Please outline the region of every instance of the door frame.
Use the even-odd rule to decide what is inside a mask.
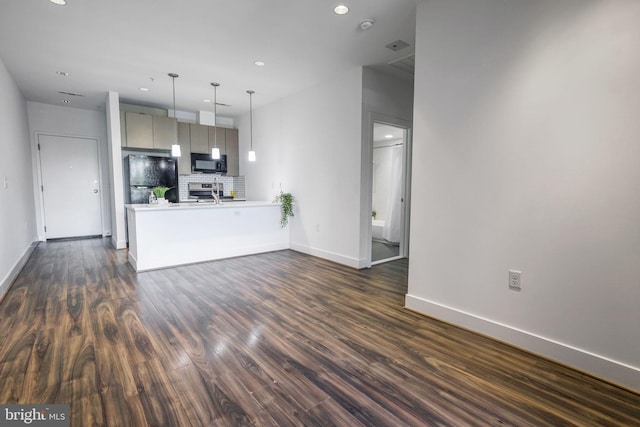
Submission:
[[[404,129],[406,133],[405,138],[405,149],[403,155],[403,191],[404,195],[403,212],[403,236],[400,249],[400,256],[381,261],[385,262],[395,259],[409,257],[409,246],[411,187],[412,143],[412,122],[410,121],[377,113],[369,113],[368,121],[366,129],[368,133],[364,151],[365,157],[362,173],[364,177],[363,193],[363,212],[361,216],[364,225],[361,229],[361,236],[360,247],[365,251],[361,258],[364,262],[363,268],[368,268],[381,262],[372,263],[371,257],[372,243],[372,232],[371,213],[373,198],[373,135],[374,123],[384,124]]]
[[[51,136],[65,138],[94,140],[96,142],[98,163],[98,187],[100,194],[100,213],[101,233],[103,237],[105,236],[104,193],[104,189],[102,175],[102,158],[100,146],[100,138],[92,136],[62,134],[53,132],[35,132],[35,136],[33,145],[35,164],[34,171],[35,169],[34,189],[37,195],[35,197],[38,206],[36,208],[36,216],[39,241],[46,241],[44,195],[42,189],[44,184],[43,182],[41,158],[39,148],[40,140],[40,136]]]

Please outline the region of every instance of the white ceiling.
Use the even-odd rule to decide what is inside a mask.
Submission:
[[[177,110],[195,112],[213,108],[202,100],[213,97],[212,81],[219,82],[218,102],[232,105],[218,108],[219,116],[233,117],[248,110],[247,88],[255,90],[254,109],[331,78],[338,78],[341,72],[355,66],[386,64],[414,54],[416,0],[345,0],[351,11],[343,16],[334,15],[333,9],[340,1],[308,0],[112,0],[107,1],[69,0],[67,6],[57,6],[46,0],[0,0],[0,56],[27,100],[83,108],[103,108],[106,91],[117,91],[124,102],[167,108],[172,106],[171,71],[179,74],[176,84]],[[395,40],[403,40],[411,46],[396,52],[384,47]],[[358,24],[367,17],[375,20],[374,27],[363,32]],[[77,93],[83,97],[63,95],[58,91]],[[254,61],[265,61],[265,67],[254,66]],[[69,72],[69,77],[58,76],[57,71]],[[140,92],[139,87],[148,87],[150,92]],[[70,99],[70,104],[62,104],[63,99]]]

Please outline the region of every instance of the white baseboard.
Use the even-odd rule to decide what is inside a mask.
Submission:
[[[138,263],[136,258],[135,255],[130,252],[127,255],[127,259],[129,263],[136,272],[138,272]]]
[[[372,267],[373,265],[371,262],[370,258],[361,258],[358,263],[358,269],[363,269]]]
[[[0,302],[3,300],[14,281],[27,262],[36,247],[39,243],[39,241],[34,241],[28,246],[16,263],[9,271],[0,284]]]
[[[291,242],[290,245],[290,249],[310,255],[325,259],[350,267],[358,269],[360,268],[360,262],[358,259],[346,256],[332,252],[319,249]]]
[[[640,391],[640,368],[616,361],[603,356],[544,337],[450,307],[408,294],[405,300],[405,307],[421,313],[482,334],[564,364],[635,391]]]
[[[117,240],[115,236],[112,235],[111,238],[111,243],[114,248],[120,250],[118,249],[123,249],[127,247],[127,242],[124,240]]]

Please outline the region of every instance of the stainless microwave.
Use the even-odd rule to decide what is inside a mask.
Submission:
[[[215,173],[226,174],[227,170],[227,156],[222,154],[220,159],[212,159],[210,154],[191,153],[191,172],[210,173]]]

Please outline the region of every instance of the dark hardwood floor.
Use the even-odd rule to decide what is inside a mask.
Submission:
[[[218,426],[245,425],[268,426],[363,426],[486,425],[539,426],[640,425],[640,396],[589,376],[491,340],[403,309],[407,278],[407,261],[397,261],[360,272],[290,250],[136,274],[126,263],[126,251],[114,251],[104,239],[41,243],[0,306],[0,403],[70,403],[72,426]]]

